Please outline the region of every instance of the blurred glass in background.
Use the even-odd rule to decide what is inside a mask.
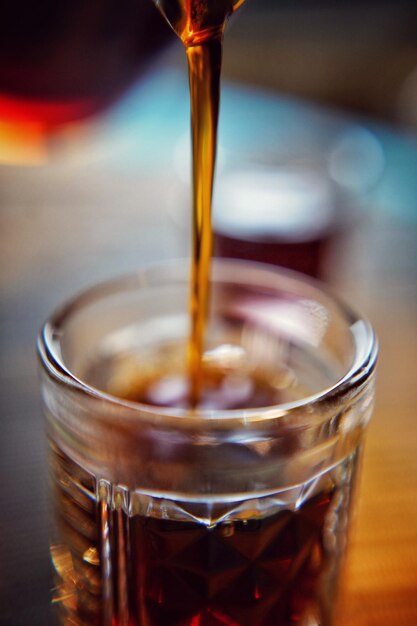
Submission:
[[[4,0],[1,6],[0,37],[0,159],[5,162],[37,162],[48,135],[57,132],[63,125],[92,116],[108,106],[130,85],[140,76],[167,38],[168,28],[161,19],[152,2],[137,0],[102,0],[98,2],[85,2],[81,0],[47,0],[39,3]]]
[[[287,111],[282,106],[281,121],[289,136],[285,138],[281,129],[281,149],[270,152],[266,143],[257,157],[233,167],[221,178],[217,190],[214,218],[215,250],[219,256],[249,259],[284,266],[323,279],[330,278],[330,266],[334,270],[337,260],[337,254],[344,240],[360,223],[369,197],[384,175],[385,157],[381,144],[375,135],[360,126],[333,119],[328,115],[307,116],[302,108],[288,106]],[[271,128],[270,139],[275,135]]]

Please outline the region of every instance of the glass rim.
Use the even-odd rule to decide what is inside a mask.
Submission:
[[[261,421],[286,416],[306,407],[314,407],[335,397],[342,396],[367,381],[375,368],[378,351],[378,341],[372,325],[367,318],[357,313],[329,288],[318,280],[289,269],[251,261],[215,258],[212,262],[211,281],[215,283],[231,283],[264,288],[273,285],[278,276],[287,285],[298,286],[325,297],[337,307],[352,330],[355,323],[360,322],[359,341],[363,343],[360,355],[355,344],[355,357],[350,367],[335,383],[324,389],[294,401],[250,409],[194,409],[156,406],[124,399],[89,385],[73,373],[66,365],[60,351],[60,325],[77,310],[98,298],[135,288],[141,289],[170,283],[170,277],[184,280],[189,271],[189,258],[142,265],[138,270],[108,279],[83,290],[59,306],[43,325],[38,336],[37,345],[38,356],[45,371],[55,382],[91,398],[122,409],[133,411],[139,418],[144,416],[166,418],[200,418],[207,425],[212,421]],[[254,282],[255,277],[269,279],[263,283]],[[224,276],[225,271],[231,273],[230,278]]]

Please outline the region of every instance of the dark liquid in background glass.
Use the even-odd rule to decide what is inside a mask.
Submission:
[[[250,239],[244,240],[221,233],[215,233],[215,251],[217,257],[233,258],[275,265],[294,270],[316,278],[325,279],[328,255],[333,248],[337,233],[330,230],[324,232],[319,236],[303,241],[284,241],[277,232],[276,239],[266,237],[262,240]]]
[[[60,125],[92,115],[108,105],[133,82],[169,37],[169,31],[151,1],[125,0],[67,0],[38,2],[5,0],[1,5],[0,36],[0,122],[13,124],[38,123],[47,131]]]
[[[341,237],[344,226],[342,222],[343,210],[347,200],[338,189],[327,180],[325,174],[310,169],[293,166],[279,167],[269,166],[259,170],[237,172],[224,181],[218,195],[218,204],[214,221],[214,249],[217,257],[234,258],[276,265],[298,271],[316,278],[325,278],[330,254]]]

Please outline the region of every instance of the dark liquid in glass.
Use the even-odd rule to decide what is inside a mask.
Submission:
[[[327,231],[314,238],[304,241],[286,241],[278,237],[274,240],[270,237],[263,240],[249,239],[245,240],[225,233],[216,232],[214,236],[214,247],[216,256],[226,258],[233,258],[256,262],[271,264],[295,270],[316,278],[322,278],[325,274],[327,258],[335,242],[336,233],[332,231]]]
[[[297,495],[288,498],[286,491],[261,496],[255,492],[224,497],[182,496],[178,501],[172,494],[144,493],[100,479],[73,462],[56,444],[51,442],[52,473],[54,477],[58,542],[51,547],[56,571],[56,599],[62,624],[85,626],[285,626],[310,624],[308,616],[321,614],[320,599],[322,577],[334,566],[335,555],[328,551],[328,522],[342,496],[343,488],[332,470],[297,489]],[[205,378],[208,383],[202,398],[212,409],[237,408],[241,405],[256,407],[290,397],[273,388],[268,380],[251,378],[252,386],[249,396],[242,396],[246,383],[234,386],[235,396],[228,391],[224,376],[213,370]],[[135,387],[120,388],[118,395],[133,400],[153,399],[156,405],[163,404],[163,396],[158,397],[157,379]],[[216,454],[227,455],[233,461],[234,455],[248,454],[244,447],[228,444],[219,447]],[[151,463],[156,451],[140,449],[138,453]],[[178,392],[175,401],[179,407],[187,397]],[[184,371],[177,392],[188,377]],[[286,446],[292,446],[286,433]],[[166,382],[166,374],[159,379]]]
[[[62,542],[51,547],[57,575],[56,597],[62,624],[98,626],[224,626],[288,626],[307,623],[308,614],[317,615],[321,578],[333,561],[324,548],[325,521],[338,489],[333,485],[311,497],[295,510],[285,509],[264,517],[254,509],[236,519],[227,519],[210,526],[200,522],[180,519],[163,519],[164,508],[159,508],[158,517],[136,514],[126,509],[126,493],[96,484],[94,479],[55,448],[54,455],[55,473],[61,480],[56,482],[57,520]]]
[[[132,517],[129,525],[131,544],[137,565],[133,580],[133,598],[144,602],[144,610],[153,626],[221,626],[287,626],[300,623],[314,600],[320,575],[325,567],[326,561],[323,551],[322,537],[324,520],[332,498],[332,492],[318,494],[304,504],[297,512],[283,511],[269,517],[221,523],[211,528],[195,523],[140,517]]]

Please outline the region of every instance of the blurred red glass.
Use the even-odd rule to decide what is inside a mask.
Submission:
[[[4,153],[6,143],[35,140],[68,123],[88,117],[108,106],[137,78],[167,39],[169,31],[151,0],[46,0],[39,2],[5,0],[2,4],[0,27],[0,142]]]

